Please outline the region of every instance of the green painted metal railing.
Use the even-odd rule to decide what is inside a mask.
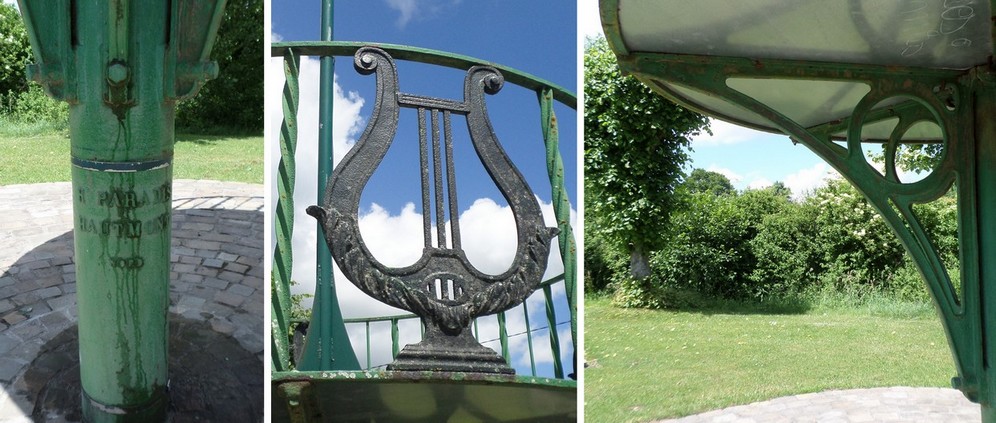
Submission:
[[[510,363],[513,358],[509,348],[509,339],[518,336],[526,336],[528,357],[530,362],[530,376],[539,376],[536,367],[536,352],[533,346],[533,338],[535,333],[548,329],[548,338],[551,346],[554,374],[556,378],[564,378],[562,360],[559,352],[560,345],[557,327],[573,322],[566,320],[559,322],[554,307],[554,302],[551,288],[558,283],[564,282],[564,274],[543,282],[542,294],[547,308],[547,317],[546,326],[532,328],[529,322],[527,302],[523,304],[523,311],[526,327],[524,331],[509,334],[506,319],[508,312],[502,312],[497,315],[498,338],[484,339],[475,331],[475,337],[479,342],[486,344],[499,341],[502,356]],[[383,368],[387,363],[373,364],[371,349],[371,324],[386,322],[390,324],[392,359],[396,356],[402,346],[400,342],[400,325],[402,321],[419,319],[415,314],[396,315],[377,317],[344,319],[347,328],[351,326],[362,326],[364,331],[365,349],[365,357],[361,367],[365,370],[374,370]],[[474,321],[476,327],[480,318]],[[294,321],[299,324],[304,321]]]
[[[281,152],[277,179],[278,197],[275,219],[277,246],[274,252],[272,279],[272,348],[273,372],[291,371],[290,314],[289,290],[293,257],[290,241],[293,234],[293,192],[297,130],[296,118],[300,56],[318,56],[324,58],[353,55],[358,48],[370,45],[383,49],[397,59],[465,70],[475,65],[493,66],[502,72],[507,82],[535,91],[539,101],[541,124],[555,215],[560,232],[558,240],[565,273],[543,283],[542,288],[546,307],[547,327],[532,328],[529,320],[527,303],[523,303],[526,325],[526,332],[508,335],[505,312],[498,314],[499,340],[502,355],[510,362],[509,337],[526,334],[531,372],[536,376],[536,363],[532,333],[548,328],[555,378],[564,378],[563,364],[560,357],[560,340],[557,331],[557,318],[551,285],[563,281],[570,315],[571,340],[576,346],[576,246],[570,221],[570,200],[564,185],[564,170],[559,148],[557,121],[553,108],[555,101],[576,110],[577,99],[574,93],[549,82],[512,68],[466,56],[407,46],[377,43],[320,41],[310,42],[276,43],[271,46],[271,57],[283,57],[286,81],[283,96],[283,121],[280,134]],[[403,315],[368,319],[345,319],[344,324],[366,326],[366,367],[370,369],[370,323],[391,321],[392,357],[400,350],[399,322],[417,316]],[[320,314],[337,312],[333,295],[318,295],[314,311]],[[318,321],[323,330],[315,335],[329,337],[330,319]],[[322,340],[322,345],[336,346],[335,340]],[[331,77],[322,77],[322,84],[331,83]],[[340,370],[329,367],[312,370]],[[476,320],[474,325],[476,337],[478,325]],[[326,350],[322,354],[333,354]],[[347,336],[343,333],[334,336]]]
[[[288,333],[291,302],[289,290],[293,261],[291,242],[293,231],[294,204],[293,200],[296,164],[294,159],[297,143],[297,115],[299,96],[299,87],[298,82],[300,59],[291,51],[287,51],[283,61],[286,81],[283,92],[283,119],[280,131],[280,142],[281,159],[278,165],[277,187],[278,195],[274,222],[277,246],[274,252],[273,273],[271,280],[271,325],[273,329],[271,357],[274,371],[285,371],[290,363],[290,348]]]

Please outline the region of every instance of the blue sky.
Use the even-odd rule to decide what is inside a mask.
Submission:
[[[576,92],[577,83],[576,27],[571,1],[528,2],[437,0],[378,0],[374,1],[338,1],[335,6],[335,40],[366,41],[411,45],[462,54],[491,61],[527,72]],[[546,179],[541,139],[536,138],[539,128],[538,108],[532,115],[536,97],[530,92],[508,84],[499,94],[490,98],[488,105],[496,133],[529,181]],[[274,0],[272,10],[272,32],[284,41],[320,39],[320,2],[291,2],[292,7],[282,7],[283,2]],[[401,91],[457,99],[462,97],[462,71],[431,72],[433,67],[403,63],[398,65]],[[340,85],[349,89],[372,86],[372,78],[356,75],[348,58],[338,58],[336,71]],[[562,140],[573,141],[577,137],[576,121],[565,106],[555,110],[561,120],[560,135]],[[576,192],[576,148],[563,148],[569,192]],[[388,195],[371,197],[388,210],[398,212],[405,204],[408,198]],[[533,188],[541,198],[550,201],[549,189]],[[473,198],[458,195],[463,210]],[[475,192],[485,188],[476,186],[467,190]]]
[[[577,39],[574,1],[531,2],[449,0],[377,0],[369,1],[341,1],[336,4],[334,39],[413,45],[476,57],[525,71],[577,92]],[[413,112],[407,118],[403,110],[394,144],[362,194],[360,231],[373,254],[386,265],[401,266],[413,263],[422,254],[421,209],[417,165],[417,131]],[[457,183],[463,246],[472,264],[484,273],[499,274],[509,267],[515,247],[515,232],[509,208],[484,171],[470,147],[457,152]],[[550,192],[540,128],[539,111],[535,93],[507,83],[499,93],[486,99],[492,126],[509,155],[531,185],[545,212],[550,211]],[[303,215],[303,208],[315,203],[314,135],[317,130],[317,60],[305,60],[301,64],[301,102],[296,190],[294,279],[300,283],[295,292],[314,291],[314,244],[317,238],[314,219]],[[337,161],[361,134],[374,100],[374,77],[357,75],[350,59],[337,58],[334,130],[335,157]],[[461,100],[465,72],[423,65],[398,62],[399,87],[402,92]],[[320,2],[274,1],[272,7],[272,41],[318,40],[320,35]],[[573,109],[556,106],[569,195],[576,204],[577,169],[577,120]],[[372,301],[337,274],[337,291],[345,316],[394,315],[402,312]],[[274,133],[280,123],[279,97],[283,82],[280,60],[272,58],[268,66],[267,86],[271,176],[279,156]],[[545,326],[541,295],[529,299],[531,327]],[[550,375],[550,350],[543,340],[536,346],[541,374]],[[570,370],[569,325],[558,325],[566,368]],[[455,148],[470,142],[464,122],[454,119]],[[389,362],[389,346],[372,345],[374,364]],[[524,330],[522,312],[509,313],[510,334]],[[498,338],[493,320],[480,326],[482,339]],[[351,330],[351,337],[362,361],[365,355],[361,333]],[[528,373],[528,359],[520,353],[514,364],[520,374]],[[551,260],[546,277],[563,272],[559,260]],[[375,339],[390,339],[387,326],[373,328]],[[526,347],[524,336],[513,339],[512,351],[522,352]],[[419,333],[414,325],[402,329],[402,344],[413,341],[404,334]],[[563,301],[559,301],[558,321],[570,321]],[[554,296],[563,299],[562,283],[557,285]],[[552,226],[553,219],[547,215],[547,226]]]
[[[693,140],[690,165],[687,169],[700,168],[725,174],[738,189],[763,187],[778,181],[785,183],[797,197],[821,185],[832,169],[803,145],[793,145],[787,136],[752,130],[713,119],[711,124],[713,135],[703,134]],[[597,0],[579,0],[579,31],[585,36],[595,36],[601,34]]]

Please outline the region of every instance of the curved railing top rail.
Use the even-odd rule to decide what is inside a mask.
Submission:
[[[395,59],[436,65],[465,70],[475,65],[487,65],[498,69],[503,75],[506,81],[537,92],[543,89],[552,90],[554,99],[563,104],[573,109],[577,110],[577,97],[575,93],[553,83],[513,68],[468,56],[431,49],[401,45],[371,42],[337,41],[296,41],[292,42],[272,43],[271,48],[271,56],[276,57],[283,56],[287,49],[292,49],[301,55],[318,56],[351,56],[360,48],[366,46],[373,46],[385,50]]]

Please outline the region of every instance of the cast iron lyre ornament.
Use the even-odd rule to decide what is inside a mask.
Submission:
[[[469,326],[475,317],[501,312],[523,302],[539,285],[546,266],[550,241],[558,233],[557,228],[545,228],[537,200],[498,142],[486,113],[484,93],[496,94],[501,88],[505,79],[494,67],[474,66],[466,72],[463,102],[401,93],[398,89],[396,68],[389,54],[379,48],[363,47],[354,54],[354,67],[362,74],[376,73],[376,103],[365,132],[332,173],[324,195],[324,207],[310,206],[307,211],[319,220],[333,257],[345,276],[364,292],[387,304],[410,311],[421,317],[425,330],[421,343],[407,345],[387,368],[400,371],[442,371],[515,374],[502,357],[473,338]],[[401,268],[387,267],[374,258],[362,240],[357,218],[362,191],[394,140],[400,111],[402,107],[418,109],[424,247],[422,256],[415,264]],[[451,114],[465,115],[472,143],[483,165],[512,209],[517,230],[517,251],[511,267],[499,276],[487,275],[473,268],[461,248],[450,121]],[[444,204],[442,163],[445,159],[448,208]],[[434,202],[436,239],[433,246],[430,206]],[[431,116],[431,140],[427,139],[427,115]],[[440,144],[440,114],[443,122],[444,146]],[[430,141],[433,164],[430,178]],[[433,187],[434,199],[430,198],[430,179]],[[451,240],[447,244],[447,224]]]

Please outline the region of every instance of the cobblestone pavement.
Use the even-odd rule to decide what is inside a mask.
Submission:
[[[73,263],[71,187],[69,183],[0,186],[0,421],[29,422],[34,404],[24,376],[50,340],[76,325],[75,268]],[[212,181],[175,180],[173,190],[173,226],[170,318],[194,322],[232,339],[261,363],[263,359],[263,188],[259,185]],[[264,377],[260,368],[260,386]]]
[[[673,420],[662,420],[657,423],[800,423],[804,422],[841,423],[872,422],[877,423],[918,423],[981,422],[980,406],[967,400],[961,392],[953,389],[931,388],[889,387],[821,392],[779,398],[767,401],[717,410]]]

